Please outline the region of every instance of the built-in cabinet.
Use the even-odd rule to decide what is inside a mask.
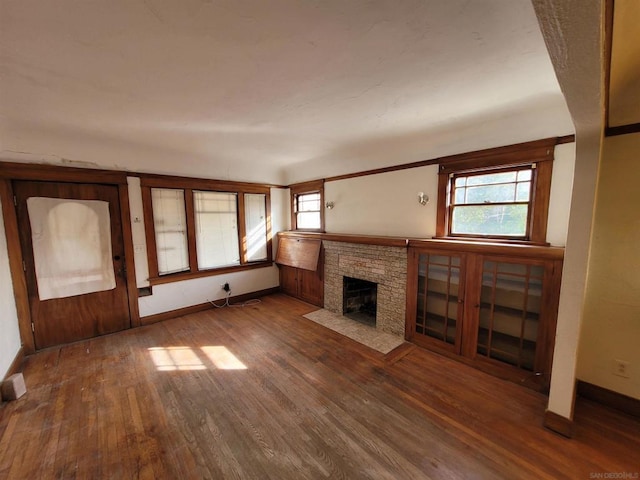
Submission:
[[[280,233],[278,251],[276,259],[279,268],[280,282],[280,288],[282,292],[320,307],[324,307],[324,256],[320,238],[305,238],[301,236],[285,236]]]
[[[515,380],[541,390],[546,390],[549,384],[557,314],[563,251],[557,248],[514,245],[474,244],[462,242],[413,241],[409,243],[406,338],[414,343],[459,359],[494,374]]]
[[[282,292],[317,306],[324,307],[324,288],[323,269],[319,268],[313,271],[288,266],[280,265],[280,287]]]

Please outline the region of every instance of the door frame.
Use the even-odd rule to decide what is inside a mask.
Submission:
[[[26,355],[36,352],[25,273],[23,267],[23,258],[18,231],[18,224],[14,201],[12,181],[23,180],[74,183],[99,184],[113,185],[118,187],[124,244],[128,301],[131,327],[141,326],[138,305],[138,293],[135,274],[134,250],[129,206],[127,172],[23,163],[0,162],[0,198],[7,240],[7,247],[22,346]]]

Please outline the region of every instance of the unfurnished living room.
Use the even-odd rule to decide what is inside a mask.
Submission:
[[[463,479],[640,478],[640,162],[640,2],[633,0],[203,0],[70,1],[0,0],[0,479]]]

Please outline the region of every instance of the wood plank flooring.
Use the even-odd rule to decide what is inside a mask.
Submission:
[[[301,317],[316,308],[281,294],[265,297],[259,305],[211,310],[39,353],[27,359],[24,372],[29,393],[20,400],[0,407],[0,479],[165,479],[423,479],[477,478],[482,479],[517,479],[604,478],[606,472],[640,472],[640,421],[582,400],[576,408],[576,438],[568,440],[541,427],[547,397],[523,387],[500,380],[456,362],[413,346],[404,347],[385,356]]]

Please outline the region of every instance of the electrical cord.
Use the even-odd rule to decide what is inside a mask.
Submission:
[[[244,307],[261,303],[261,299],[252,299],[242,303],[237,304],[233,304],[229,303],[229,299],[232,291],[228,290],[224,303],[220,305],[216,304],[214,301],[208,300],[214,307],[218,308],[231,307],[236,308],[240,307]]]

